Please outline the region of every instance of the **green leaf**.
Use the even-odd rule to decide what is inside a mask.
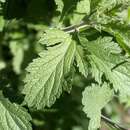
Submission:
[[[87,115],[90,119],[89,126],[88,130],[95,130],[99,128],[100,128],[101,112],[102,108],[105,107],[106,104],[111,100],[113,96],[113,92],[109,87],[107,83],[105,83],[100,87],[99,85],[93,84],[91,85],[93,86],[87,87],[86,87],[83,93],[82,103],[84,106],[83,110]]]
[[[32,130],[30,122],[31,118],[31,117],[24,108],[14,103],[11,103],[8,99],[4,98],[1,94],[0,96],[0,130]]]
[[[55,0],[55,2],[57,6],[57,11],[61,12],[61,14],[64,7],[64,4],[62,0]]]
[[[112,38],[110,37],[106,37],[102,38],[98,38],[97,40],[91,42],[87,41],[89,40],[81,39],[84,44],[86,43],[86,47],[87,49],[91,54],[87,56],[89,60],[90,61],[92,74],[96,81],[100,84],[102,83],[102,77],[104,73],[106,77],[112,84],[116,92],[119,91],[119,95],[121,96],[122,101],[125,101],[130,95],[130,61],[128,60],[120,54],[121,51],[117,43],[112,42]]]
[[[83,18],[90,13],[90,1],[88,0],[80,0],[77,4],[76,10],[75,10],[71,20],[71,24],[76,24],[80,23]]]
[[[27,71],[28,73],[25,80],[25,84],[23,92],[26,96],[25,97],[25,102],[27,102],[28,106],[31,107],[36,107],[37,109],[41,109],[45,107],[45,106],[50,107],[62,93],[63,90],[66,90],[66,86],[63,86],[63,85],[65,81],[65,77],[68,76],[69,73],[74,59],[75,49],[76,49],[74,41],[73,43],[69,34],[64,33],[64,40],[63,38],[62,40],[63,36],[61,32],[61,39],[58,41],[53,39],[52,42],[56,41],[61,44],[59,44],[53,47],[49,47],[48,50],[45,51],[45,50],[39,54],[40,57],[34,60],[33,61],[27,68]],[[49,45],[53,45],[53,42],[52,44],[50,40],[49,42]],[[60,33],[61,31],[59,31],[59,36],[60,38]],[[47,39],[44,40],[47,41]],[[67,90],[70,91],[70,89]]]
[[[85,58],[85,56],[83,48],[81,46],[77,46],[76,49],[76,59],[77,65],[79,69],[79,73],[80,71],[86,78],[88,74],[88,64]]]

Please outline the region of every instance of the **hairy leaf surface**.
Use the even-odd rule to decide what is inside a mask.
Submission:
[[[45,107],[46,106],[50,107],[56,100],[57,97],[58,99],[64,89],[63,83],[66,77],[70,71],[70,69],[74,59],[75,48],[75,44],[76,43],[72,42],[71,38],[68,34],[64,33],[64,37],[67,37],[63,39],[62,38],[63,35],[61,33],[61,39],[58,41],[62,43],[53,47],[48,48],[48,50],[44,51],[39,54],[39,58],[35,59],[28,67],[27,69],[28,73],[26,78],[25,81],[26,84],[25,84],[23,92],[26,96],[25,95],[25,100],[30,107],[36,107],[37,109],[41,109]],[[54,38],[51,44],[51,41],[47,42],[48,43],[52,45],[54,42],[54,41],[58,42],[57,39]],[[60,36],[60,32],[62,31],[59,31],[59,38]],[[46,42],[48,39],[45,39]],[[70,90],[69,88],[68,92]]]
[[[82,42],[86,42],[86,46],[88,51],[91,53],[88,57],[90,61],[93,78],[94,76],[97,82],[98,81],[100,84],[102,81],[102,77],[104,73],[106,77],[112,84],[116,92],[119,91],[119,93],[123,100],[124,100],[128,97],[126,96],[130,96],[130,64],[129,60],[124,60],[127,59],[120,54],[121,51],[117,43],[113,42],[112,43],[112,38],[108,37],[103,37],[105,38],[98,38],[97,40],[90,42],[84,39],[82,39]]]
[[[31,118],[31,117],[24,108],[18,105],[13,103],[13,104],[7,99],[3,98],[2,94],[0,97],[0,130],[32,130],[30,122]]]
[[[90,119],[89,126],[89,130],[95,130],[99,128],[100,128],[100,127],[101,111],[104,106],[111,100],[113,96],[113,92],[105,82],[101,87],[95,84],[92,84],[92,86],[86,87],[86,88],[83,93],[82,103],[84,106],[83,110],[87,115]]]

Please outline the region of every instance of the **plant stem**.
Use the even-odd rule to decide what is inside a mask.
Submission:
[[[103,120],[107,123],[114,127],[114,128],[122,130],[128,130],[128,129],[116,123],[110,119],[106,117],[103,115],[101,116],[102,120]]]
[[[67,33],[74,33],[76,31],[80,32],[85,30],[91,26],[89,25],[85,22],[81,22],[80,24],[70,26],[63,28],[62,27],[62,31],[65,31]]]
[[[90,14],[90,15],[86,17],[87,22],[85,21],[83,21],[79,24],[69,26],[61,29],[61,30],[66,32],[67,33],[74,33],[75,31],[79,31],[80,32],[85,30],[89,28],[90,26],[91,28],[91,24],[88,23],[90,22],[88,22],[90,17],[97,11],[95,10],[93,10]]]

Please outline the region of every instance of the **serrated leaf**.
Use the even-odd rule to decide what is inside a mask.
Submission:
[[[1,94],[0,96],[0,130],[32,130],[30,122],[31,118],[31,117],[24,108],[14,103],[12,103],[7,99],[5,99]]]
[[[100,38],[94,41],[90,42],[89,43],[86,39],[86,45],[87,49],[91,54],[86,57],[88,57],[90,61],[92,74],[96,81],[100,83],[98,84],[102,83],[102,77],[104,73],[106,77],[112,84],[116,92],[119,91],[119,95],[120,95],[122,100],[125,101],[130,95],[130,62],[127,60],[126,62],[124,57],[120,54],[121,51],[117,43],[113,42],[112,43],[112,38],[108,37],[103,37],[105,38]],[[85,42],[85,39],[82,39],[82,42]]]
[[[75,57],[77,64],[78,69],[79,67],[79,72],[81,72],[86,78],[88,74],[88,64],[85,58],[85,56],[83,48],[81,46],[77,46],[76,49],[76,59]]]
[[[87,115],[90,119],[89,126],[88,130],[95,130],[99,128],[100,128],[101,112],[102,108],[105,107],[106,104],[111,100],[113,96],[113,92],[105,82],[101,87],[99,85],[93,84],[91,85],[93,86],[87,87],[86,87],[83,93],[82,103],[84,106],[83,110]]]
[[[90,13],[90,0],[80,0],[77,4],[76,10],[75,10],[71,20],[71,24],[76,24],[80,23],[83,18]]]
[[[49,50],[44,51],[39,54],[40,57],[34,60],[33,61],[27,68],[27,71],[28,73],[25,80],[25,84],[23,92],[25,95],[25,102],[27,102],[28,106],[31,107],[36,107],[37,109],[41,109],[45,107],[45,106],[50,107],[56,100],[61,94],[64,89],[65,89],[66,91],[66,85],[65,88],[64,88],[63,83],[65,78],[69,73],[74,59],[75,49],[75,44],[76,43],[72,42],[71,38],[68,34],[64,33],[64,37],[66,37],[66,39],[63,40],[63,39],[62,38],[63,35],[61,34],[60,44],[50,48],[47,49]],[[47,42],[51,45],[52,45],[51,41]],[[52,42],[56,41],[53,38]],[[60,32],[62,31],[59,31],[59,38],[60,36]],[[64,41],[61,42],[61,39]],[[45,41],[47,41],[46,38]],[[70,90],[70,89],[68,90],[69,92]]]
[[[62,0],[55,0],[55,2],[57,6],[57,11],[61,12],[61,14],[64,7],[64,4]]]

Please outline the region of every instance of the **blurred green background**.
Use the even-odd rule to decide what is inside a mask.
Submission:
[[[21,95],[20,90],[22,89],[23,83],[22,81],[25,75],[25,69],[30,62],[31,62],[33,58],[37,57],[38,53],[45,47],[41,46],[38,42],[40,36],[44,31],[46,29],[51,27],[60,26],[59,12],[56,11],[56,6],[54,0],[7,0],[6,2],[2,2],[1,6],[0,27],[0,89],[3,90],[5,96],[9,98],[12,102],[16,102],[20,104],[23,100],[23,95]],[[34,130],[87,130],[88,126],[88,120],[85,115],[82,111],[82,106],[81,102],[82,92],[87,85],[93,80],[90,75],[87,80],[79,74],[77,70],[74,70],[78,73],[74,77],[73,88],[70,94],[64,93],[56,102],[50,109],[46,109],[42,111],[38,111],[31,109],[29,109],[33,119],[32,122]],[[107,105],[103,111],[103,114],[109,117],[115,121],[120,123],[126,126],[130,127],[130,111],[129,107],[130,103],[126,105],[121,105],[115,97],[115,100],[111,102]],[[72,8],[68,13],[63,22],[65,26],[70,24],[69,19],[71,16],[71,12],[75,7],[76,0],[64,0],[68,6],[64,8]],[[99,35],[104,35],[104,32],[100,33],[94,30],[90,30],[89,35],[90,39],[95,37]],[[115,130],[105,123],[103,121],[101,130]],[[66,12],[62,13],[65,14]]]

